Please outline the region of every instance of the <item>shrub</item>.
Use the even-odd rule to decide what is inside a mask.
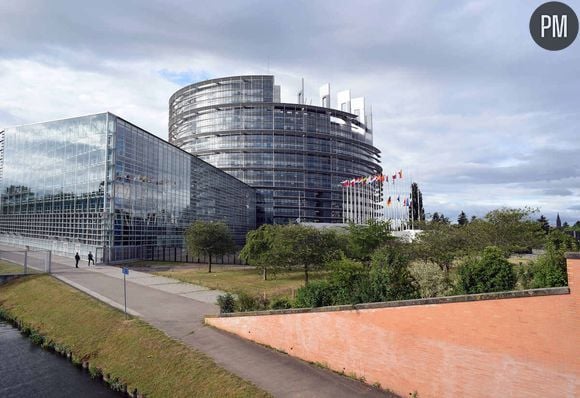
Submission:
[[[217,300],[217,304],[219,305],[221,314],[222,313],[231,313],[235,311],[235,300],[233,296],[229,293],[224,294],[226,295],[222,295],[218,296]]]
[[[258,309],[258,304],[256,298],[252,296],[245,293],[239,293],[238,296],[238,303],[237,301],[239,311],[243,312],[250,311],[254,311]]]
[[[364,302],[368,296],[368,270],[361,261],[352,260],[344,257],[330,264],[331,272],[329,282],[332,287],[329,291],[332,297],[332,305],[353,304]]]
[[[292,308],[292,304],[290,300],[288,298],[284,297],[279,297],[281,298],[277,298],[273,299],[270,305],[270,308],[274,310],[283,309],[287,309]]]
[[[438,266],[430,262],[425,262],[421,261],[411,265],[409,269],[412,275],[418,283],[420,296],[424,298],[446,296],[452,294],[453,289],[453,285],[449,275]]]
[[[313,281],[307,285],[298,289],[296,293],[295,307],[300,308],[309,308],[333,305],[334,301],[333,302],[332,285],[327,281]]]
[[[376,251],[371,260],[372,265],[369,274],[369,285],[368,294],[366,298],[366,302],[372,302],[400,300],[419,298],[419,287],[417,282],[409,270],[409,258],[404,254],[393,248],[386,247]]]
[[[481,257],[477,258],[473,257],[466,260],[459,267],[457,271],[458,279],[457,292],[461,294],[467,294],[504,291],[511,290],[515,287],[516,281],[516,276],[511,265],[506,259],[503,251],[496,247],[486,247]]]
[[[564,246],[557,249],[555,244],[549,242],[546,246],[546,253],[538,258],[537,260],[530,265],[529,272],[531,275],[531,279],[530,288],[540,288],[566,286],[567,284],[567,279],[566,260],[563,252],[569,247]]]

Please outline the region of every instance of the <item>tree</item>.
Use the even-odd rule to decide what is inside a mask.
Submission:
[[[324,231],[298,224],[292,224],[279,227],[274,235],[269,254],[271,261],[289,269],[296,267],[301,267],[304,271],[305,284],[308,284],[309,271],[315,269],[322,268],[326,262],[340,257],[340,247],[337,246],[339,241],[336,236],[336,233],[328,230]]]
[[[515,286],[517,279],[512,266],[507,260],[504,253],[500,248],[494,247],[485,248],[481,257],[473,257],[468,259],[461,265],[457,268],[458,282],[457,288],[459,293],[468,294],[507,291],[512,290]]]
[[[562,228],[566,229],[569,228],[569,225],[567,221],[565,221],[562,226]]]
[[[208,256],[208,272],[212,273],[212,256],[235,253],[236,247],[229,229],[225,223],[221,222],[214,222],[196,221],[188,227],[185,233],[186,246],[189,253],[193,256],[199,256],[201,255]]]
[[[461,211],[461,212],[458,217],[458,224],[461,226],[463,226],[469,223],[468,219],[464,211]]]
[[[431,223],[441,222],[440,217],[438,212],[434,212],[432,216]]]
[[[549,223],[547,219],[544,215],[541,215],[539,219],[537,221],[540,225],[542,229],[546,234],[550,232],[550,227]]]
[[[347,252],[350,258],[351,258],[366,262],[370,261],[371,256],[374,251],[388,242],[386,241],[393,239],[390,232],[388,222],[374,220],[370,220],[366,225],[358,225],[353,223],[349,224],[347,237],[348,243]]]
[[[268,271],[275,273],[278,267],[276,262],[272,262],[270,255],[275,235],[280,226],[266,224],[253,231],[248,232],[246,239],[246,243],[240,253],[240,257],[249,264],[262,270],[263,279],[267,281]]]
[[[413,182],[411,185],[411,202],[409,208],[410,219],[415,222],[424,221],[425,219],[425,213],[423,205],[423,202],[421,190],[419,188],[417,183]]]
[[[447,273],[452,266],[456,258],[463,256],[468,245],[466,243],[466,234],[460,228],[439,222],[431,224],[430,228],[422,232],[417,238],[416,242],[413,244],[419,258],[435,264]]]
[[[542,245],[544,239],[543,232],[539,223],[532,220],[531,215],[538,211],[528,208],[519,209],[505,208],[494,210],[486,214],[484,218],[485,223],[473,223],[469,224],[473,231],[471,231],[479,241],[479,248],[481,249],[486,246],[495,246],[499,247],[507,253],[522,252],[528,252],[534,247],[538,247]]]
[[[560,229],[562,226],[561,220],[559,214],[560,213],[557,213],[556,224],[556,228]]]

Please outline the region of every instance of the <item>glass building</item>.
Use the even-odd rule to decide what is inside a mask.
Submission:
[[[330,87],[324,94],[321,87],[321,106],[280,102],[280,87],[275,84],[273,75],[258,76],[235,76],[204,81],[184,87],[171,96],[169,104],[169,142],[195,155],[254,187],[257,192],[257,223],[286,223],[298,219],[309,222],[337,223],[343,221],[343,202],[341,182],[348,179],[381,173],[379,150],[373,146],[372,129],[365,124],[364,99],[350,99],[350,92],[339,93],[339,98],[347,98],[338,110],[330,108]],[[374,200],[368,204],[378,211],[379,206]],[[298,101],[304,102],[302,91]],[[377,201],[381,202],[379,191]]]
[[[143,249],[162,246],[183,247],[183,231],[194,220],[223,221],[229,226],[238,244],[243,244],[247,230],[255,228],[255,190],[241,181],[111,113],[103,113],[82,117],[8,128],[0,132],[0,241],[49,249],[64,255],[85,254],[90,250],[97,254],[102,253],[105,261],[117,261],[140,257]]]

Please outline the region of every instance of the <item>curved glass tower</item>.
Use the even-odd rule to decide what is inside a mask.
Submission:
[[[292,221],[336,223],[343,221],[343,202],[341,181],[357,177],[381,173],[379,150],[373,146],[372,131],[365,123],[364,104],[351,114],[350,94],[339,110],[329,109],[329,97],[321,97],[323,106],[315,106],[298,103],[280,103],[279,98],[280,88],[274,84],[274,75],[226,77],[204,81],[181,88],[169,100],[169,142],[223,170],[257,189],[257,223],[285,223]],[[352,102],[355,109],[356,98]]]

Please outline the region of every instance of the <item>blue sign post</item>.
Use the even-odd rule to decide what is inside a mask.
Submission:
[[[123,267],[122,269],[124,284],[124,305],[125,317],[127,320],[127,303],[126,284],[126,277],[129,273],[129,269],[127,267]]]

